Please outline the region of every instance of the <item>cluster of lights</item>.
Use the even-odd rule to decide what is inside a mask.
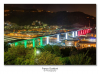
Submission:
[[[90,29],[84,29],[86,30],[82,30],[78,31],[78,36],[83,35],[87,35],[85,34],[90,33]]]

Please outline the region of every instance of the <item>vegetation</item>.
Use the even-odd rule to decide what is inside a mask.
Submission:
[[[95,65],[96,63],[96,48],[86,48],[79,50],[78,50],[74,47],[68,48],[68,47],[64,49],[60,49],[60,47],[55,45],[54,46],[48,45],[45,46],[41,48],[36,48],[38,47],[32,48],[24,48],[24,46],[21,46],[20,44],[20,46],[8,48],[8,51],[4,52],[4,64],[7,65]],[[37,51],[40,51],[38,54]]]
[[[36,54],[35,55],[36,51],[34,49],[26,48],[23,47],[25,46],[17,46],[16,48],[14,47],[9,48],[7,52],[4,53],[4,64],[7,65],[59,65],[63,64],[61,60],[60,61],[60,57],[57,57],[56,54],[51,54],[51,52],[47,51],[45,51],[38,54],[40,55]]]
[[[46,52],[43,52],[35,58],[37,58],[37,65],[63,65],[62,60],[61,61],[59,56],[58,58],[55,54],[50,54],[52,53],[48,51],[44,51]]]
[[[56,45],[52,46],[48,44],[49,45],[44,46],[41,50],[42,52],[47,51],[51,52],[52,54],[56,54],[57,56],[61,56],[61,52],[59,48],[60,47]]]
[[[9,48],[7,53],[6,51],[4,54],[4,64],[7,65],[33,65],[34,63],[34,58],[33,54],[34,56],[33,50],[31,50],[28,48],[24,48],[24,46],[17,46],[16,48],[14,47]]]
[[[89,65],[90,63],[91,58],[87,56],[86,56],[88,52],[87,52],[84,54],[85,53],[81,54],[71,55],[69,58],[71,65]]]
[[[7,52],[8,50],[8,48],[12,47],[6,42],[4,42],[4,52]]]

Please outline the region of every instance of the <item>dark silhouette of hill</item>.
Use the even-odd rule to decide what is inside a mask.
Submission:
[[[96,17],[86,14],[82,12],[77,11],[75,12],[68,12],[64,11],[56,12],[53,13],[44,11],[40,12],[39,13],[37,9],[22,9],[15,7],[17,8],[13,7],[11,8],[7,7],[4,7],[5,10],[8,9],[11,11],[6,13],[5,11],[5,14],[11,14],[8,16],[4,16],[4,21],[9,21],[15,23],[17,23],[19,25],[31,25],[33,21],[38,20],[48,24],[49,25],[71,25],[77,23],[78,23],[85,26],[86,25],[87,27],[89,23],[89,19],[90,21],[91,26],[94,26],[96,23]],[[24,12],[15,12],[12,10],[24,10]],[[36,12],[31,12],[31,11],[35,11]]]

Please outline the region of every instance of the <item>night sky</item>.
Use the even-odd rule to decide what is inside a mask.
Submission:
[[[68,11],[69,12],[80,11],[85,13],[96,17],[96,4],[6,4],[3,6],[9,6],[18,7],[26,9],[30,9],[34,8],[35,9],[39,9],[44,10],[57,12],[58,11]]]

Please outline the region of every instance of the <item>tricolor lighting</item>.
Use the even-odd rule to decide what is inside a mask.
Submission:
[[[81,31],[81,36],[82,34],[82,29]]]
[[[84,34],[84,29],[83,31],[83,36]]]
[[[73,38],[74,36],[74,31],[73,33]]]
[[[77,30],[76,32],[76,37],[77,35]]]
[[[49,37],[47,37],[47,44],[49,44]]]
[[[59,41],[59,34],[57,34],[57,41]]]
[[[86,33],[86,28],[85,30],[85,35]]]
[[[78,36],[80,36],[80,31],[78,31]]]
[[[65,36],[66,38],[67,39],[68,39],[68,35],[67,32]]]

